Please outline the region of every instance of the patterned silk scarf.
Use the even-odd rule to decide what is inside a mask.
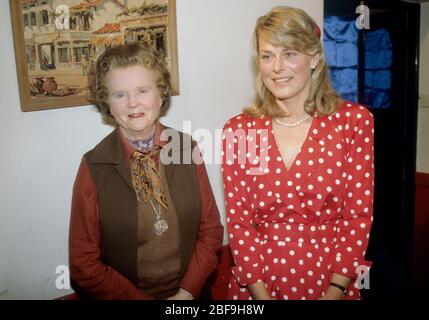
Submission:
[[[163,184],[161,179],[159,170],[157,167],[156,160],[161,150],[160,146],[155,145],[149,153],[143,153],[137,150],[133,152],[132,157],[133,160],[132,165],[132,182],[139,201],[145,203],[149,201],[152,195],[158,203],[166,210],[168,210],[168,204],[164,192]]]

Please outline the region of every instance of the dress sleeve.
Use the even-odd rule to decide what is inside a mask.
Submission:
[[[70,275],[75,287],[85,295],[93,299],[117,300],[121,299],[134,300],[146,300],[153,299],[150,295],[144,294],[127,279],[110,267],[104,264],[100,259],[100,241],[99,218],[98,196],[96,186],[91,177],[88,166],[85,160],[82,160],[76,178],[73,189],[69,235],[69,255]]]
[[[244,286],[264,280],[263,262],[261,252],[260,236],[254,227],[254,220],[253,211],[249,197],[249,188],[247,178],[249,172],[247,172],[247,153],[244,146],[247,146],[247,134],[243,127],[247,126],[236,119],[228,121],[223,130],[222,155],[222,171],[224,186],[224,190],[226,205],[226,220],[230,246],[235,264],[231,271],[240,285]]]
[[[222,246],[224,229],[220,221],[219,213],[211,187],[204,163],[197,164],[197,176],[199,183],[201,198],[201,219],[197,238],[193,255],[188,268],[181,280],[180,287],[188,291],[195,297],[199,296],[201,290],[210,274],[214,271],[217,265],[218,258],[217,253]]]
[[[367,109],[361,107],[354,112],[348,129],[350,133],[346,138],[347,166],[347,183],[345,189],[342,217],[337,229],[337,241],[331,263],[332,267],[331,271],[349,278],[354,279],[357,277],[357,267],[361,266],[368,267],[372,264],[369,261],[365,261],[365,253],[368,245],[369,235],[372,223],[373,209],[374,177],[373,122],[373,118],[371,114]]]

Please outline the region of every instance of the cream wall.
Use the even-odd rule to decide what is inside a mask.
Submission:
[[[420,59],[419,82],[419,90],[420,98],[418,120],[417,156],[416,168],[418,172],[429,173],[429,57],[429,3],[421,3],[420,40]]]
[[[1,107],[0,146],[2,150],[0,176],[0,299],[49,299],[67,294],[71,290],[59,290],[55,288],[56,270],[57,265],[67,265],[68,256],[67,245],[70,203],[73,182],[82,154],[91,148],[113,128],[103,124],[99,115],[91,106],[78,107],[26,113],[20,111],[9,10],[9,1],[0,1],[0,37],[2,44],[0,55],[0,87]],[[323,17],[323,0],[215,0],[177,0],[179,64],[181,95],[173,98],[171,110],[162,122],[182,130],[182,120],[191,120],[193,132],[196,128],[220,129],[228,118],[238,113],[251,100],[252,86],[250,39],[255,20],[275,5],[285,4],[303,8],[321,24]],[[224,222],[224,213],[221,178],[219,165],[207,165],[209,175]]]

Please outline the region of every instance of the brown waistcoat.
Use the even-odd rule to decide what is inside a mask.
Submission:
[[[100,220],[100,236],[101,260],[127,278],[133,283],[137,285],[137,252],[138,210],[137,199],[133,187],[130,173],[127,163],[128,159],[124,159],[124,152],[118,129],[116,129],[99,143],[94,149],[84,155],[87,162],[93,179],[96,185],[98,193]],[[186,272],[192,256],[199,227],[201,207],[201,198],[197,176],[196,165],[192,163],[188,164],[189,155],[195,144],[189,135],[176,131],[177,135],[180,139],[180,145],[169,148],[164,148],[163,152],[168,150],[170,156],[178,151],[181,164],[165,164],[165,172],[173,204],[176,210],[179,227],[181,263],[181,273]]]

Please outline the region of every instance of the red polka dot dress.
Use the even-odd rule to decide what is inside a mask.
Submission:
[[[235,265],[232,269],[233,275],[229,284],[228,299],[251,299],[246,286],[260,281],[264,282],[270,295],[276,299],[316,299],[322,296],[328,287],[333,272],[359,281],[359,266],[371,266],[364,258],[372,222],[373,190],[373,117],[365,107],[343,101],[340,108],[330,116],[314,117],[307,136],[291,167],[287,171],[274,139],[271,118],[252,118],[244,113],[226,122],[223,133],[222,170],[224,183],[228,234]],[[360,299],[359,290],[352,281],[347,291],[345,299]]]

